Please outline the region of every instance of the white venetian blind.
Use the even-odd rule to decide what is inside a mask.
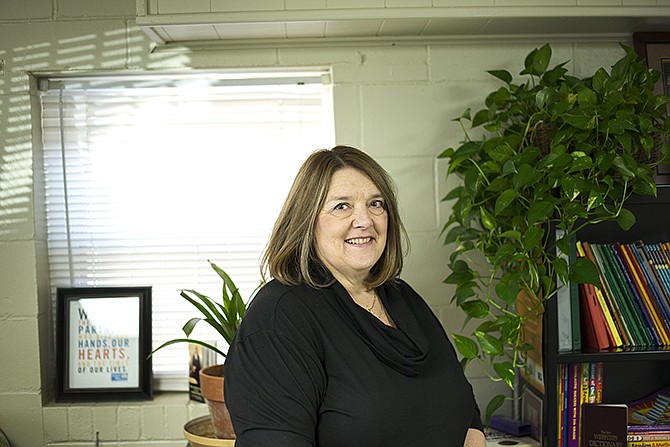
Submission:
[[[199,316],[178,294],[181,289],[194,289],[218,298],[221,282],[206,260],[211,260],[229,272],[246,298],[260,281],[259,260],[272,226],[300,164],[315,149],[333,146],[332,99],[326,73],[318,71],[306,73],[197,74],[45,79],[39,81],[41,92],[49,263],[52,290],[60,286],[111,286],[148,285],[153,287],[153,347],[171,338],[183,337],[181,327],[190,316]],[[189,351],[184,343],[159,351],[153,358],[154,376],[159,389],[186,389]],[[216,334],[204,330],[204,323],[196,337],[217,340]]]

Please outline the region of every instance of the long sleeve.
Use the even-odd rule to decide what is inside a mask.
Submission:
[[[315,433],[319,408],[326,385],[326,378],[315,340],[319,337],[309,333],[310,322],[304,320],[305,313],[300,310],[297,302],[285,309],[259,302],[259,305],[252,305],[239,332],[229,351],[224,369],[226,402],[229,407],[237,438],[236,445],[240,447],[304,447],[316,445]]]

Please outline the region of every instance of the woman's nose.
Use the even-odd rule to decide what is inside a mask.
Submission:
[[[366,228],[372,225],[372,221],[369,210],[366,206],[355,206],[354,209],[352,225],[357,228]]]

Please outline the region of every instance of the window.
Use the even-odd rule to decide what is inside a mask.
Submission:
[[[48,247],[51,285],[54,293],[57,286],[153,286],[153,347],[171,338],[182,337],[181,327],[189,315],[198,316],[179,295],[180,289],[195,289],[215,298],[220,292],[220,281],[206,260],[211,260],[229,272],[246,298],[260,281],[259,260],[272,227],[299,166],[314,149],[333,146],[332,98],[325,71],[308,73],[196,74],[173,76],[101,76],[40,79]],[[188,349],[183,343],[159,351],[152,359],[158,389],[187,389]],[[206,333],[203,325],[196,337],[217,339],[216,335]]]

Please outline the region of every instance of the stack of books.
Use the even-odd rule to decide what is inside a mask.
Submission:
[[[580,284],[580,303],[582,342],[584,346],[598,349],[627,348],[643,347],[648,348],[656,348],[670,346],[670,243],[649,244],[639,241],[633,244],[614,243],[610,244],[595,244],[577,241],[577,255],[590,259],[597,266],[600,276],[600,288],[589,284]]]
[[[627,437],[627,442],[629,447],[670,447],[670,425],[634,425],[628,426]]]
[[[568,363],[559,365],[559,395],[565,398],[559,403],[558,416],[559,438],[558,446],[565,447],[609,446],[614,447],[670,447],[670,385],[647,396],[628,403],[603,404],[603,363]]]
[[[581,432],[582,410],[584,404],[595,404],[602,403],[604,366],[602,362],[591,362],[589,363],[577,363],[561,364],[559,368],[558,395],[564,398],[559,402],[558,415],[558,422],[559,446],[576,447],[580,445]]]

